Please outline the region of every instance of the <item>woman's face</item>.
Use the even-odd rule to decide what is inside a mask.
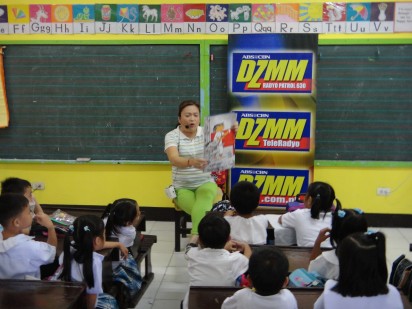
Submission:
[[[183,131],[194,131],[196,130],[200,123],[200,112],[197,106],[195,105],[189,105],[182,109],[180,116],[178,119],[180,124]]]

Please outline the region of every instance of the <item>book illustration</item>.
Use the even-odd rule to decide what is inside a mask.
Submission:
[[[205,121],[204,133],[205,139],[205,159],[209,162],[204,171],[220,171],[229,169],[233,167],[235,163],[235,155],[234,151],[235,137],[235,132],[231,129],[236,122],[236,113],[227,113],[208,117]]]

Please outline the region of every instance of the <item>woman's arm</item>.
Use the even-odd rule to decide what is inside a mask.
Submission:
[[[168,148],[165,151],[167,155],[169,160],[172,164],[172,165],[177,167],[179,168],[196,167],[194,168],[202,169],[206,166],[207,162],[205,159],[199,158],[191,158],[181,157],[178,151],[176,146],[172,146]]]

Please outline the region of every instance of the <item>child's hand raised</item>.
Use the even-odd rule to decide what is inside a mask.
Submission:
[[[35,222],[36,222],[42,226],[47,228],[49,229],[54,227],[53,223],[48,215],[44,213],[37,213],[34,218]]]
[[[323,241],[327,240],[330,236],[330,233],[331,229],[329,228],[324,228],[320,230],[316,240],[315,243],[320,245]]]

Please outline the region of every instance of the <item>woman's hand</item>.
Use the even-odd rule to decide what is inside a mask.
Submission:
[[[191,166],[198,169],[204,169],[207,165],[207,160],[200,158],[190,158],[189,161],[190,166]]]
[[[235,133],[236,134],[238,130],[238,122],[237,121],[232,125],[231,130],[233,130]]]

